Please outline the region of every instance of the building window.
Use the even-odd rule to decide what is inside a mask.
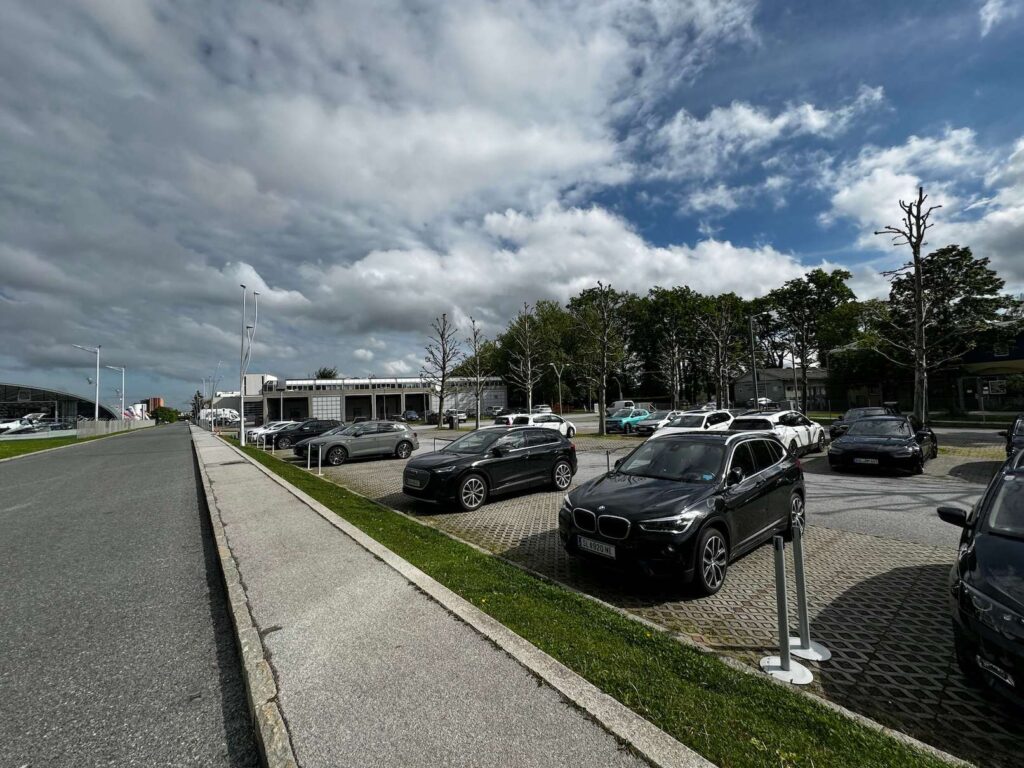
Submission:
[[[312,408],[311,417],[315,419],[330,419],[341,420],[342,416],[341,407],[341,397],[318,396],[312,398]]]

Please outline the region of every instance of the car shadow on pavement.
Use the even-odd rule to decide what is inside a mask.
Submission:
[[[989,698],[990,694],[970,685],[955,662],[947,582],[950,565],[932,564],[894,569],[862,581],[842,593],[812,618],[812,637],[826,645],[834,655],[829,662],[812,665],[822,691],[828,699],[959,756],[986,766],[1018,766],[1024,729],[1019,713],[1015,718],[1003,702]]]
[[[971,461],[955,465],[948,470],[948,474],[953,477],[969,482],[981,484],[987,484],[992,477],[1003,463],[999,461],[987,460],[989,461]]]

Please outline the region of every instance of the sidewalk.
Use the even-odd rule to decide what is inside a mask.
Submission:
[[[650,765],[612,734],[489,639],[455,615],[465,609],[441,605],[389,564],[368,550],[232,448],[207,433],[193,429],[193,438],[211,497],[211,517],[220,520],[276,683],[278,702],[298,764],[304,766],[642,766]],[[677,764],[709,765],[693,753]]]

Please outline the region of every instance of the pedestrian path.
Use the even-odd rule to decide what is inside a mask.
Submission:
[[[297,763],[305,768],[316,766],[643,766],[649,764],[518,662],[324,518],[285,487],[217,438],[197,430],[193,437],[213,494],[212,513],[220,519],[277,683],[279,705],[289,731]]]

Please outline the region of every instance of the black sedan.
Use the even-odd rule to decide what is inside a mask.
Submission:
[[[319,436],[328,431],[344,425],[342,421],[327,419],[311,419],[269,434],[273,440],[275,449],[288,449],[298,442],[305,439]]]
[[[745,433],[697,433],[651,438],[617,463],[615,469],[576,488],[566,496],[559,514],[559,535],[568,553],[636,569],[648,575],[674,576],[694,585],[701,594],[710,595],[721,589],[730,562],[779,534],[790,535],[794,525],[803,525],[805,516],[803,472],[798,462],[775,436]]]
[[[846,433],[831,443],[828,453],[830,467],[835,471],[855,467],[870,467],[898,469],[920,475],[926,461],[937,456],[938,451],[937,436],[928,426],[915,430],[910,419],[904,416],[874,416],[860,419],[852,424]]]
[[[442,450],[414,457],[407,464],[403,474],[403,492],[417,499],[434,502],[456,502],[463,510],[472,511],[480,508],[491,495],[539,485],[549,485],[558,490],[566,490],[577,470],[576,446],[555,430],[532,427],[488,427],[467,434],[449,443]]]
[[[878,416],[898,415],[893,407],[886,406],[872,406],[868,407],[851,408],[833,422],[829,427],[830,439],[835,440],[847,432],[851,425],[860,419],[869,417]]]
[[[951,609],[957,658],[966,675],[1012,697],[1024,706],[1024,453],[1019,453],[1004,464],[993,478],[981,499],[971,512],[953,507],[939,507],[938,514],[944,521],[963,527],[957,561],[950,574]]]
[[[1024,449],[1024,414],[1019,414],[1011,425],[1008,430],[1000,431],[999,436],[1006,438],[1006,451],[1008,459],[1017,451]]]

